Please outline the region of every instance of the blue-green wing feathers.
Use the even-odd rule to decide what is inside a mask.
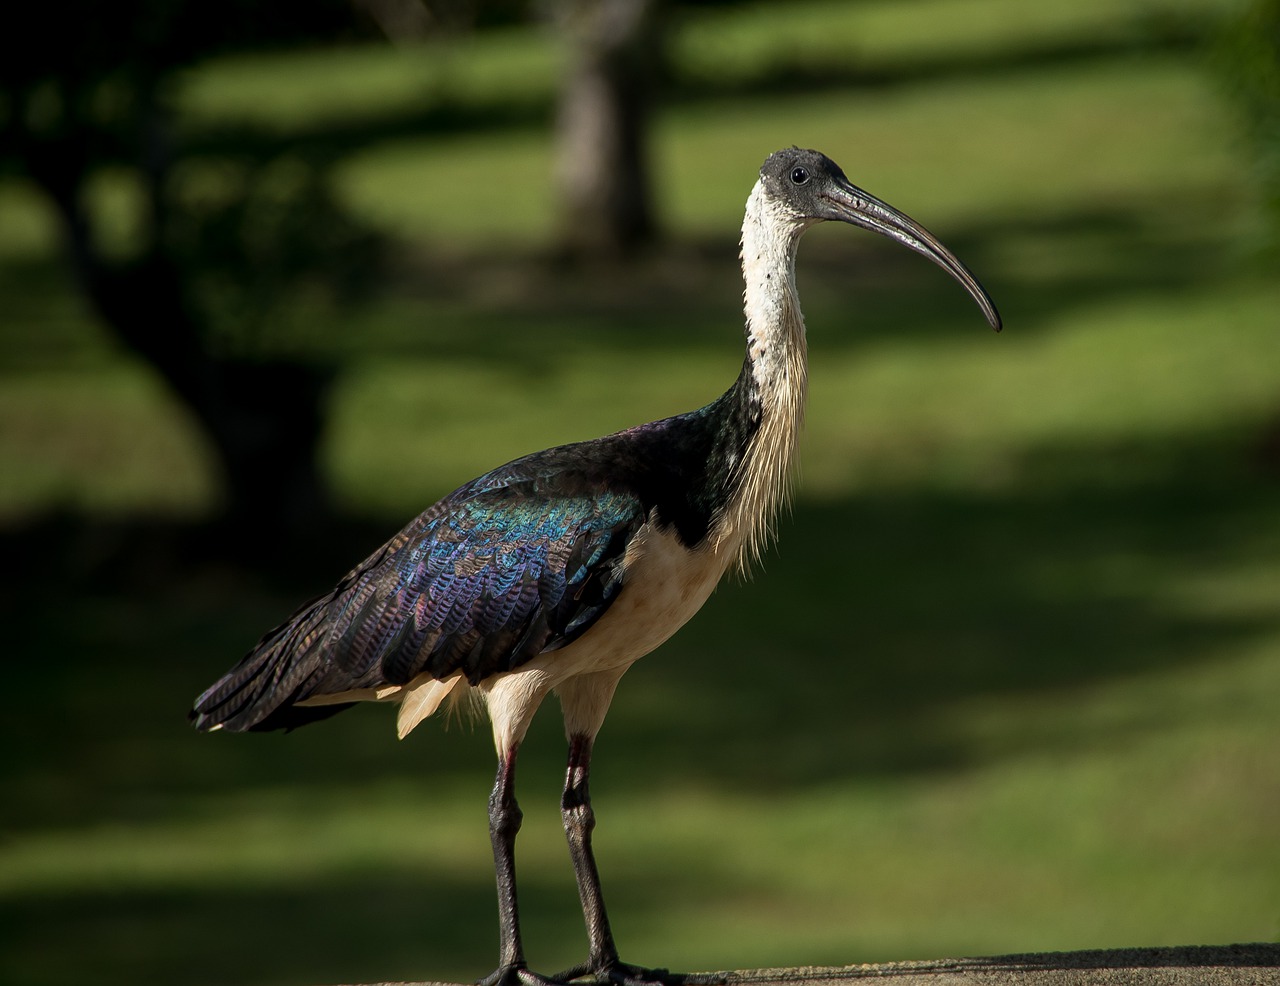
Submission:
[[[516,483],[489,475],[432,507],[343,579],[334,590],[302,607],[291,619],[265,636],[253,651],[197,700],[193,714],[198,728],[265,729],[294,726],[329,715],[345,706],[297,706],[309,698],[408,683],[424,673],[441,679],[459,671],[473,684],[569,643],[595,622],[621,590],[624,551],[645,517],[640,501],[630,494],[593,490],[548,492],[536,478]]]

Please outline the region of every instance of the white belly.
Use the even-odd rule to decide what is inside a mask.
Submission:
[[[683,546],[676,535],[645,527],[626,552],[624,587],[616,600],[584,636],[559,652],[545,655],[549,661],[574,665],[574,673],[624,667],[657,647],[688,621],[702,606],[736,556],[736,547],[707,545],[694,552]]]
[[[565,647],[541,654],[517,670],[490,678],[478,685],[493,723],[495,743],[500,752],[519,742],[543,697],[558,686],[580,676],[599,675],[606,685],[599,700],[607,704],[617,677],[638,659],[658,647],[699,610],[737,555],[738,545],[724,542],[713,546],[710,539],[696,552],[683,547],[676,535],[645,526],[628,549],[624,562],[624,584],[615,601],[584,635]]]

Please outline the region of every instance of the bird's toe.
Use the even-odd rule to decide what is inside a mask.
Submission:
[[[478,981],[476,986],[558,986],[563,980],[546,978],[531,971],[525,966],[521,965],[502,966],[491,974]]]

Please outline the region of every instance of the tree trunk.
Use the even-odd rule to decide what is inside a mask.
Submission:
[[[66,244],[77,278],[95,310],[113,333],[128,348],[152,365],[201,425],[213,448],[223,483],[224,511],[233,536],[227,544],[233,551],[270,539],[288,539],[302,534],[328,512],[329,504],[318,455],[331,374],[323,368],[291,362],[217,356],[210,352],[200,315],[189,302],[182,268],[160,248],[162,215],[152,214],[147,248],[130,261],[107,261],[95,248],[92,226],[81,204],[87,172],[75,170],[55,145],[42,168],[40,160],[29,160],[31,174],[47,191],[61,217]]]
[[[555,177],[560,207],[560,246],[571,257],[624,255],[654,238],[656,228],[649,185],[645,143],[649,113],[660,69],[659,0],[558,0],[558,21],[569,49],[569,62],[560,98],[556,132],[557,156]]]

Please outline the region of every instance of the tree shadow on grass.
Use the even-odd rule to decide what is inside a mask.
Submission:
[[[1280,546],[1269,536],[1275,481],[1251,473],[1237,432],[1192,436],[1156,447],[1066,448],[1037,453],[1044,487],[988,493],[906,490],[798,504],[763,572],[746,585],[725,585],[693,622],[627,676],[609,727],[610,758],[633,783],[655,785],[672,771],[692,772],[707,783],[801,785],[830,778],[951,767],[971,756],[939,712],[983,696],[1044,692],[1205,662],[1280,628],[1275,612],[1196,610],[1175,588],[1193,577],[1266,564]],[[328,559],[300,565],[297,553],[277,558],[274,578],[222,566],[189,566],[179,552],[146,557],[142,573],[117,559],[67,579],[86,532],[47,532],[12,555],[25,576],[9,588],[10,646],[5,664],[9,686],[25,697],[3,720],[4,742],[28,752],[6,762],[10,824],[69,823],[83,810],[103,818],[154,789],[194,792],[264,781],[322,785],[344,776],[424,782],[431,774],[493,770],[487,730],[429,728],[430,753],[405,756],[395,748],[387,709],[367,706],[290,736],[197,737],[183,720],[191,698],[299,601],[328,583],[318,572],[339,573],[381,537],[359,524],[315,549]],[[564,750],[552,741],[524,755],[555,770]],[[1009,748],[985,748],[985,758],[1025,750],[1028,736],[1009,736]],[[1079,738],[1047,733],[1032,742],[1073,743]],[[550,705],[539,719],[558,719]]]
[[[1071,702],[1108,683],[1212,664],[1280,631],[1280,615],[1272,606],[1198,607],[1187,585],[1244,570],[1277,572],[1280,538],[1273,531],[1274,479],[1247,477],[1238,434],[1211,434],[1170,449],[1080,447],[1041,451],[1039,469],[1060,479],[1045,490],[967,496],[946,491],[871,495],[830,503],[799,503],[762,575],[747,585],[727,589],[647,667],[631,672],[661,678],[646,693],[672,696],[682,715],[674,726],[630,706],[623,687],[618,704],[638,757],[621,768],[629,778],[661,759],[712,784],[802,786],[858,777],[956,769],[1032,753],[1082,751],[1167,725],[1169,712],[1154,703],[1084,730],[1070,715],[1011,719],[1002,732],[976,739],[956,712],[1004,696]],[[1147,467],[1169,470],[1136,479]],[[1228,719],[1229,707],[1204,711]]]
[[[409,301],[411,314],[362,321],[355,351],[350,320],[315,323],[307,337],[314,356],[346,365],[366,356],[418,357],[434,361],[469,360],[534,378],[557,371],[565,353],[594,354],[605,369],[635,353],[733,352],[740,331],[742,282],[735,235],[672,242],[627,266],[605,263],[589,271],[563,267],[536,253],[417,251],[405,245],[401,263],[383,287],[385,297]],[[1072,313],[1124,298],[1143,298],[1155,293],[1168,300],[1200,292],[1223,275],[1232,255],[1224,226],[1214,215],[1215,189],[1187,188],[1072,210],[986,219],[935,231],[982,279],[1019,339],[1070,320]],[[983,323],[959,286],[920,257],[860,232],[823,228],[802,246],[798,269],[814,360],[874,344],[887,332],[951,339]],[[7,264],[0,272],[0,297],[23,301],[27,315],[0,328],[0,371],[17,372],[54,363],[65,365],[68,352],[87,360],[104,358],[104,342],[75,324],[54,286],[66,280],[50,259]],[[32,283],[49,302],[40,306],[29,301]],[[1174,216],[1166,206],[1170,197],[1183,204]],[[726,357],[726,376],[736,370],[735,358]],[[23,327],[41,323],[39,335]]]
[[[247,885],[240,888],[199,886],[170,890],[90,891],[0,903],[7,980],[36,986],[82,981],[90,968],[97,983],[182,983],[193,986],[233,983],[242,985],[416,980],[428,975],[465,982],[488,972],[496,959],[493,892],[482,878],[461,884],[437,873],[379,874],[294,880],[290,886]],[[534,925],[559,930],[576,915],[556,911],[535,892],[529,894]]]
[[[440,252],[417,255],[397,272],[390,293],[422,304],[420,317],[375,323],[361,334],[368,351],[442,360],[477,360],[529,380],[558,373],[567,354],[591,358],[606,373],[634,354],[724,353],[726,376],[735,371],[741,320],[742,278],[734,232],[721,236],[673,242],[625,267],[605,263],[586,272],[563,268],[535,254],[453,254]],[[981,279],[999,307],[1010,332],[1021,339],[1070,322],[1075,313],[1126,299],[1140,300],[1157,294],[1166,301],[1213,290],[1231,254],[1222,225],[1213,221],[1214,189],[1184,188],[1171,195],[1186,206],[1172,217],[1162,195],[1136,196],[1083,209],[991,218],[933,230]],[[960,286],[921,257],[871,235],[830,224],[811,233],[799,251],[798,278],[815,366],[831,353],[848,353],[879,344],[886,335],[950,339],[982,331],[983,320]],[[327,346],[323,327],[317,327],[317,342]]]
[[[625,679],[601,744],[597,786],[640,799],[680,784],[759,798],[847,782],[945,772],[1033,754],[1076,755],[1166,727],[1170,713],[1155,702],[1081,729],[1069,714],[1014,716],[991,731],[971,730],[964,709],[1005,697],[1066,703],[1110,682],[1206,666],[1280,631],[1280,615],[1273,609],[1194,607],[1174,588],[1188,579],[1272,565],[1280,552],[1272,481],[1249,474],[1234,434],[1211,433],[1152,449],[1080,447],[1038,450],[1035,466],[1045,485],[985,493],[907,490],[799,503],[763,573],[747,585],[725,587],[693,622]],[[0,728],[6,750],[4,828],[10,837],[197,819],[212,805],[252,805],[281,788],[300,806],[298,826],[345,791],[358,801],[360,785],[434,788],[473,800],[477,839],[484,841],[484,799],[494,762],[486,729],[425,727],[403,746],[395,743],[389,710],[366,706],[292,735],[210,736],[192,733],[183,719],[191,697],[299,599],[297,569],[283,563],[275,578],[153,557],[111,580],[91,566],[64,577],[88,524],[71,543],[47,531],[43,556],[26,545],[21,582],[8,586],[10,645],[4,664],[12,702]],[[0,901],[7,967],[34,984],[93,975],[96,982],[309,982],[479,975],[493,962],[493,897],[483,866],[472,880],[411,866],[404,873],[321,874],[281,889],[290,877],[256,886],[56,890],[10,894]],[[552,885],[535,874],[525,882],[529,937],[567,964],[578,959],[582,933],[567,866]],[[521,761],[526,807],[552,818],[564,746],[551,702],[539,718]],[[708,876],[695,868],[636,883],[640,892],[694,892]],[[1191,714],[1230,719],[1234,710],[1207,702]]]

